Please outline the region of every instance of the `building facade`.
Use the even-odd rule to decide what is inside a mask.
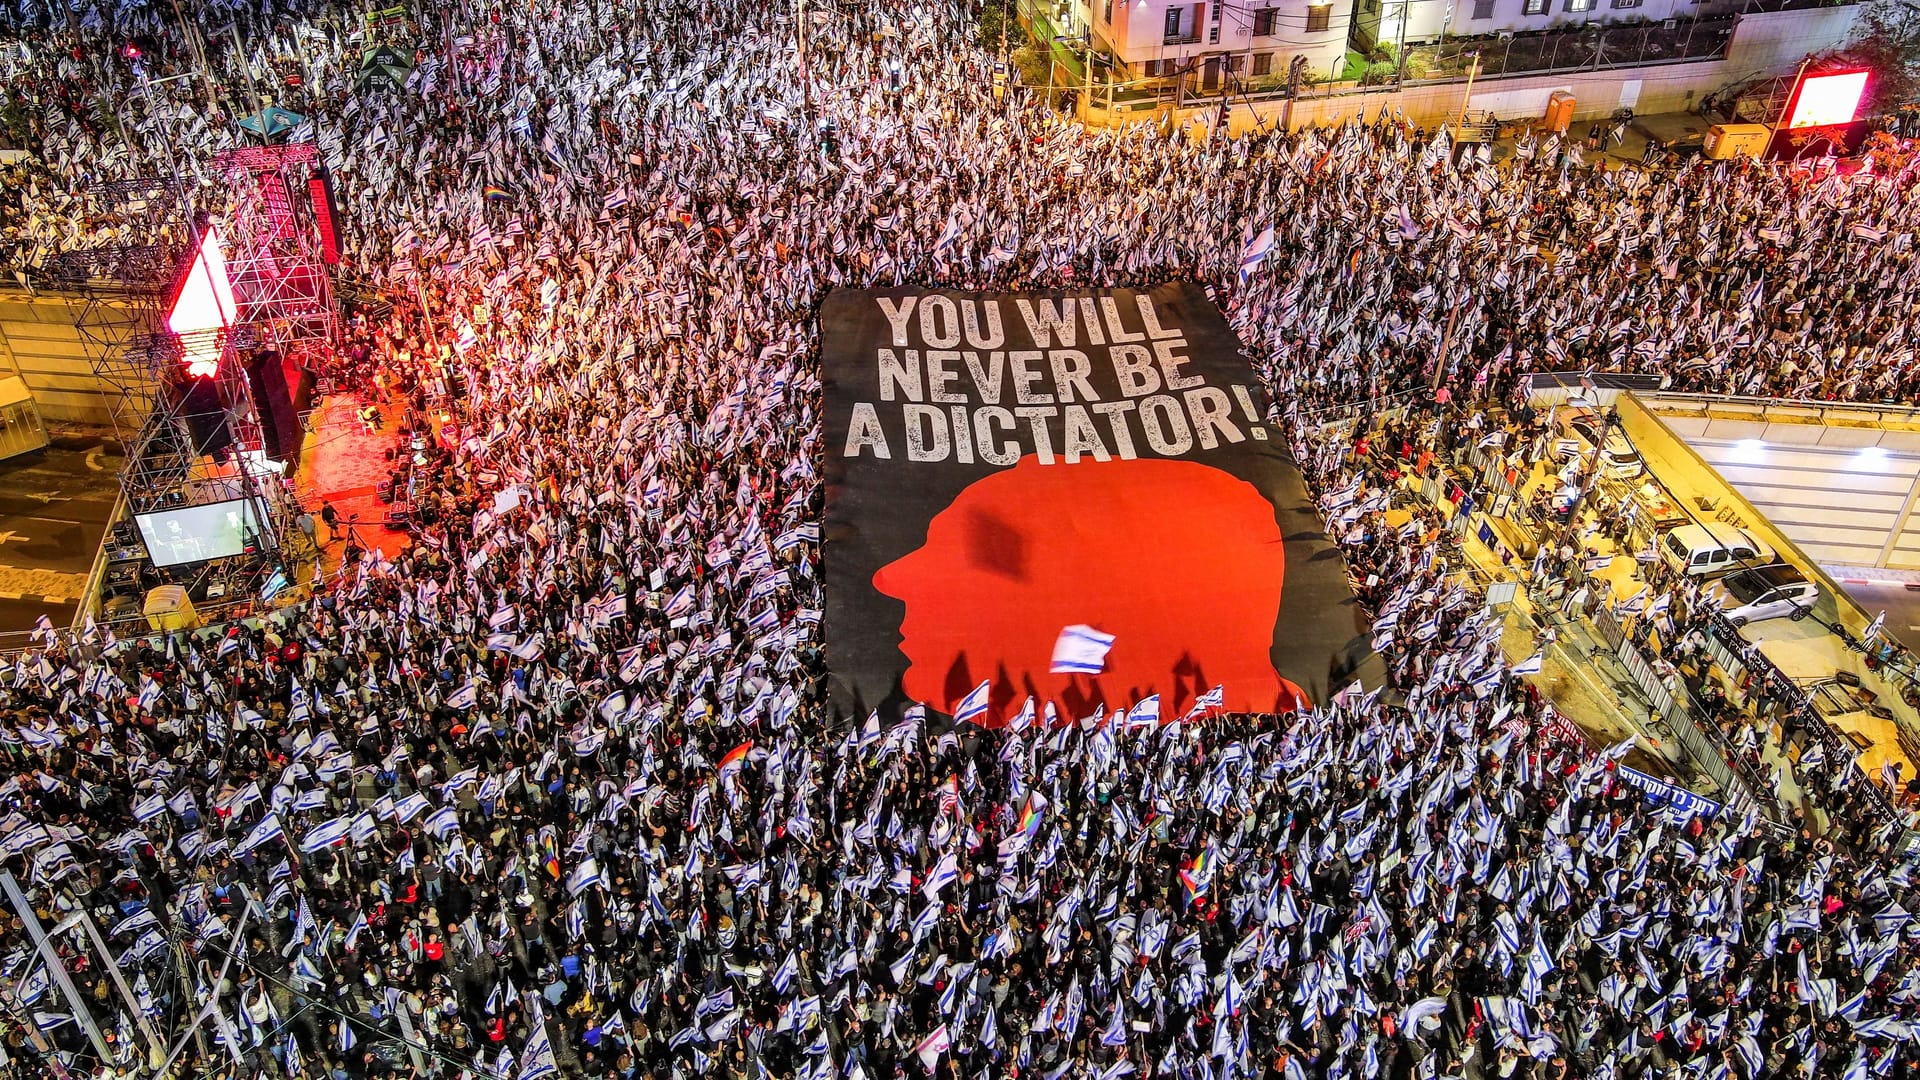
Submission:
[[[1444,36],[1465,37],[1579,27],[1583,25],[1696,17],[1711,5],[1693,0],[1358,0],[1354,12],[1360,45],[1372,42],[1393,45],[1430,42]]]
[[[1261,87],[1284,82],[1294,55],[1307,57],[1307,75],[1320,80],[1337,78],[1343,69],[1354,10],[1352,0],[1079,0],[1082,18],[1093,34],[1095,47],[1113,57],[1127,79],[1185,78],[1190,88],[1203,94],[1245,85]]]

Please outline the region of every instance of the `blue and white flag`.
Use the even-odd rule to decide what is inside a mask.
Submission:
[[[457,811],[452,806],[444,806],[433,812],[422,824],[422,828],[443,840],[460,829]]]
[[[1218,685],[1210,690],[1200,695],[1184,719],[1190,719],[1224,707],[1224,685]]]
[[[464,710],[471,708],[477,703],[478,688],[476,682],[470,681],[447,697],[445,703],[447,707],[455,709]]]
[[[1128,724],[1141,726],[1158,725],[1161,719],[1160,698],[1157,693],[1148,696],[1131,707],[1126,714]]]
[[[414,792],[403,799],[393,807],[393,813],[397,823],[404,824],[430,807],[430,803],[425,794],[420,792]]]
[[[581,861],[568,876],[567,884],[570,895],[577,896],[586,889],[597,886],[604,887],[604,880],[595,858],[590,857]]]
[[[232,855],[241,856],[259,845],[283,837],[283,830],[277,815],[270,813],[254,827],[234,850]]]
[[[525,999],[528,1003],[531,1032],[523,1054],[521,1071],[518,1080],[545,1080],[560,1074],[547,1030],[543,1013],[535,997],[530,995]]]
[[[313,852],[347,839],[351,830],[353,815],[346,815],[321,824],[310,831],[301,839],[300,848],[303,852]]]
[[[940,902],[940,893],[959,876],[956,855],[951,851],[947,851],[941,858],[934,868],[928,875],[922,887],[923,894],[930,903],[936,905]]]
[[[1510,670],[1515,675],[1524,675],[1541,673],[1545,653],[1541,651],[1513,666]]]
[[[776,990],[783,996],[790,994],[799,973],[797,958],[797,951],[789,951],[786,958],[772,976],[772,982]]]
[[[989,707],[991,680],[983,680],[976,688],[968,693],[958,704],[953,715],[956,721],[984,724]]]
[[[1104,671],[1105,659],[1115,640],[1113,635],[1103,633],[1083,624],[1074,624],[1063,629],[1057,639],[1052,656],[1050,671],[1054,673],[1073,673],[1096,674]]]
[[[1244,280],[1259,266],[1275,247],[1276,237],[1274,229],[1270,224],[1249,241],[1244,248],[1240,264],[1240,277]]]

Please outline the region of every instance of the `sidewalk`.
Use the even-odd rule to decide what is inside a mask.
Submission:
[[[1653,713],[1607,647],[1583,623],[1562,621],[1557,612],[1541,612],[1524,585],[1524,569],[1503,566],[1498,555],[1472,534],[1462,537],[1461,547],[1477,583],[1516,582],[1522,585],[1511,608],[1503,613],[1502,651],[1508,664],[1520,663],[1539,651],[1545,626],[1555,626],[1559,638],[1543,655],[1541,673],[1527,677],[1556,710],[1579,727],[1595,745],[1606,747],[1633,737],[1638,741],[1625,760],[1630,766],[1657,776],[1678,778],[1685,784],[1699,786],[1687,757],[1677,741],[1653,725]],[[1385,523],[1394,528],[1408,520],[1406,511],[1390,511]],[[1442,497],[1437,506],[1450,515],[1453,507]],[[1403,484],[1403,489],[1418,498],[1418,490]]]

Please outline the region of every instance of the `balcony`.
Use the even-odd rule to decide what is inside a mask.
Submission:
[[[1200,34],[1196,31],[1184,33],[1168,32],[1163,39],[1163,45],[1170,46],[1193,44],[1200,42]]]

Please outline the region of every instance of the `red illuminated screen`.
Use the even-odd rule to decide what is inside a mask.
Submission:
[[[217,369],[221,347],[218,331],[231,325],[235,315],[235,302],[217,229],[208,225],[186,281],[168,316],[168,328],[181,337],[187,372],[195,377],[213,375]]]
[[[1805,77],[1802,82],[1788,124],[1789,129],[1845,124],[1853,122],[1868,79],[1868,71],[1855,71]]]

